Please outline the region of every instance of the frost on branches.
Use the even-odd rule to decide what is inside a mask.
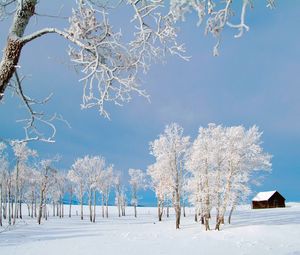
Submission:
[[[214,124],[210,124],[207,128],[200,128],[198,136],[194,142],[188,154],[186,162],[186,169],[191,173],[190,184],[190,188],[191,202],[196,206],[196,215],[201,215],[206,230],[210,229],[209,223],[212,207],[217,210],[215,230],[220,230],[220,225],[224,223],[224,216],[228,205],[232,208],[231,213],[238,202],[242,201],[246,198],[250,191],[250,181],[256,171],[267,170],[271,169],[271,156],[263,151],[261,144],[261,133],[256,126],[246,130],[243,126],[226,127],[218,126]]]
[[[178,22],[183,21],[190,12],[197,12],[199,19],[198,25],[204,23],[206,33],[212,34],[218,41],[213,53],[217,56],[222,31],[226,26],[238,31],[235,37],[240,37],[244,32],[249,30],[245,19],[247,10],[252,7],[252,0],[173,0],[169,1],[159,0],[121,0],[115,7],[108,4],[112,1],[89,0],[77,0],[71,3],[73,9],[66,29],[62,30],[55,27],[45,27],[36,31],[31,18],[38,16],[37,7],[44,3],[36,0],[0,0],[0,20],[13,15],[11,26],[0,64],[0,102],[4,95],[7,87],[12,88],[21,99],[32,118],[26,119],[26,130],[35,132],[35,137],[26,137],[27,140],[34,139],[40,139],[47,142],[52,141],[56,131],[53,122],[56,118],[49,118],[41,117],[39,112],[32,108],[35,104],[46,103],[49,99],[37,101],[24,94],[23,85],[23,79],[19,78],[16,69],[19,65],[19,59],[24,46],[42,36],[53,33],[65,38],[70,44],[68,52],[70,59],[82,75],[80,80],[83,84],[82,109],[97,108],[102,116],[108,117],[107,104],[122,105],[131,100],[133,93],[147,97],[146,92],[140,86],[140,74],[147,71],[156,60],[164,60],[167,55],[175,55],[185,59],[185,49],[182,43],[178,42]],[[131,34],[124,36],[119,28],[113,28],[109,19],[110,13],[117,9],[123,8],[126,4],[132,15],[128,23],[132,25]],[[36,129],[35,121],[48,126],[54,133],[49,137],[43,137]],[[274,7],[274,0],[266,0],[267,7]],[[240,17],[239,22],[235,24],[232,20],[236,15]],[[45,16],[54,16],[46,12]],[[26,31],[35,31],[30,34]],[[27,132],[26,135],[32,134]]]
[[[137,213],[138,199],[137,192],[139,189],[143,189],[146,188],[146,178],[145,173],[141,172],[143,171],[139,169],[129,169],[128,172],[130,177],[129,184],[131,185],[132,191],[132,198],[131,203],[134,207],[134,216],[137,217]]]
[[[189,146],[189,137],[183,135],[183,128],[175,123],[166,126],[164,133],[159,136],[159,138],[150,143],[150,153],[155,157],[156,161],[153,165],[148,168],[148,173],[153,180],[154,189],[158,195],[158,200],[163,199],[164,195],[159,193],[162,191],[169,190],[169,195],[172,199],[173,206],[175,210],[176,216],[176,229],[180,228],[181,202],[182,190],[184,171],[184,165],[185,155],[187,150]],[[160,184],[169,185],[160,191]],[[160,207],[158,209],[159,218],[161,216]],[[159,206],[163,203],[159,202]]]
[[[106,210],[105,214],[108,218],[108,204],[109,194],[114,181],[113,170],[113,165],[106,166],[104,157],[100,156],[85,156],[85,157],[77,159],[73,165],[67,176],[73,185],[75,193],[78,198],[80,202],[81,208],[81,218],[83,221],[83,213],[84,195],[87,194],[88,195],[89,215],[91,222],[95,222],[96,214],[97,191],[102,194],[102,215],[104,218],[104,202],[106,206]],[[92,207],[92,202],[93,204],[93,210]]]

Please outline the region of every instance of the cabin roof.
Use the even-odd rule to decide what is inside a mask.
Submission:
[[[253,201],[266,201],[270,199],[277,191],[276,190],[274,191],[259,192],[252,200]]]

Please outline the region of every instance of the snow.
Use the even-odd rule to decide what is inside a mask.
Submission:
[[[276,193],[276,189],[275,191],[273,191],[259,192],[253,199],[253,201],[265,201],[269,200],[270,197],[273,196],[274,193]]]
[[[223,226],[221,231],[212,231],[206,232],[200,224],[193,221],[193,208],[187,208],[187,217],[182,219],[181,230],[175,230],[174,213],[168,219],[164,217],[162,222],[157,222],[156,215],[156,208],[138,208],[138,218],[133,218],[133,208],[127,208],[128,216],[118,218],[116,207],[110,207],[110,218],[104,219],[98,216],[96,223],[89,223],[87,215],[82,222],[76,214],[79,207],[73,207],[74,216],[70,218],[66,217],[62,219],[49,217],[48,221],[39,226],[27,216],[12,229],[3,231],[4,227],[0,229],[0,254],[7,255],[33,255],[37,254],[50,255],[69,255],[89,254],[124,255],[148,255],[157,254],[161,255],[194,254],[198,253],[211,255],[218,254],[246,254],[273,254],[300,255],[300,244],[299,240],[300,234],[300,203],[288,203],[286,208],[251,210],[250,205],[238,207],[233,216],[232,224]],[[87,206],[84,213],[88,214]],[[101,209],[97,208],[98,215]]]

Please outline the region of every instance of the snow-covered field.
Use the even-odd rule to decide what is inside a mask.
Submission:
[[[115,208],[110,208],[110,219],[103,219],[98,216],[96,224],[90,223],[87,216],[82,222],[76,214],[77,207],[73,209],[75,216],[71,218],[66,217],[62,219],[50,217],[48,221],[39,226],[36,222],[26,217],[13,228],[9,229],[0,228],[0,255],[10,255],[14,254],[27,255],[58,255],[97,254],[116,255],[122,254],[139,255],[168,254],[172,255],[205,254],[240,254],[273,254],[300,255],[300,203],[289,203],[287,208],[258,210],[251,210],[249,206],[239,207],[234,214],[231,225],[225,224],[220,232],[215,231],[205,232],[202,226],[194,222],[192,209],[187,209],[187,217],[182,219],[181,230],[175,230],[173,214],[162,222],[157,222],[156,215],[156,208],[138,208],[138,219],[133,218],[133,208],[127,208],[128,216],[118,218]],[[99,215],[101,208],[97,208]]]

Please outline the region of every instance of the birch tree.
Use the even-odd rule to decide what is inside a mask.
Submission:
[[[128,171],[130,178],[129,182],[131,186],[132,191],[132,195],[131,204],[133,205],[134,209],[134,216],[137,217],[137,212],[138,200],[137,191],[140,189],[144,189],[145,187],[145,174],[139,169],[129,169]]]
[[[230,215],[239,201],[246,198],[250,191],[249,182],[253,173],[260,170],[268,170],[271,166],[271,156],[263,151],[261,144],[261,134],[256,126],[247,130],[243,126],[225,127],[209,124],[207,128],[200,127],[198,136],[194,142],[188,154],[186,162],[186,167],[192,175],[190,181],[191,199],[204,218],[205,229],[210,230],[209,222],[212,208],[216,208],[216,224],[215,229],[220,231],[220,225],[224,223],[224,216],[228,206],[231,206],[231,210]]]
[[[78,158],[72,166],[71,170],[68,173],[68,177],[75,185],[75,191],[80,203],[81,212],[80,213],[81,220],[83,220],[83,203],[84,195],[86,187],[86,174],[84,166],[84,162],[82,158]]]
[[[5,152],[6,146],[5,144],[0,142],[0,226],[2,226],[3,222],[4,208],[5,208],[7,203],[6,198],[6,196],[4,196],[4,189],[5,191],[7,187],[8,177],[8,166],[9,166],[6,153]],[[3,207],[3,204],[5,204],[5,207]]]
[[[102,215],[103,219],[104,217],[108,218],[108,204],[110,192],[113,186],[115,181],[115,177],[113,171],[113,165],[109,165],[101,174],[97,182],[97,187],[99,191],[102,195]],[[105,205],[105,210],[104,208]]]
[[[26,163],[29,157],[33,157],[37,156],[37,152],[28,148],[26,142],[12,141],[11,144],[16,158],[15,179],[15,209],[14,213],[13,224],[17,223],[16,222],[17,215],[18,209],[17,203],[19,202],[20,204],[20,185],[19,181],[20,171],[25,171],[26,167]]]
[[[220,209],[220,214],[215,227],[218,231],[220,228],[220,224],[224,222],[224,216],[227,208],[230,204],[230,200],[234,208],[239,198],[241,198],[240,193],[246,190],[249,186],[249,182],[254,172],[271,169],[271,156],[263,151],[261,139],[262,134],[255,125],[247,130],[241,126],[237,127],[232,127],[227,129],[228,142],[227,151],[227,165],[225,175],[226,182],[223,197],[223,202]]]
[[[154,156],[157,162],[163,161],[165,168],[161,168],[160,171],[166,171],[167,175],[170,180],[168,182],[171,186],[173,206],[175,210],[176,216],[176,229],[178,229],[180,225],[181,205],[181,197],[183,181],[184,171],[184,165],[185,155],[189,146],[189,136],[183,136],[183,128],[175,123],[166,126],[164,133],[159,136],[159,138],[150,143],[150,154]]]
[[[38,216],[38,224],[41,224],[41,222],[43,214],[43,208],[45,214],[46,206],[46,201],[45,201],[47,193],[47,189],[49,188],[49,184],[52,179],[53,181],[54,175],[58,172],[50,165],[52,164],[54,160],[52,159],[46,159],[48,160],[44,160],[40,161],[37,167],[39,170],[40,175],[39,182],[40,194],[39,192],[40,198],[39,197]]]
[[[164,164],[167,162],[164,160],[160,160],[149,166],[148,165],[147,173],[150,177],[151,179],[150,184],[150,188],[153,189],[156,195],[157,201],[157,205],[158,221],[162,221],[163,210],[164,208],[165,203],[168,198],[172,197],[172,181],[169,177],[169,175],[167,171],[165,171],[166,167]]]

